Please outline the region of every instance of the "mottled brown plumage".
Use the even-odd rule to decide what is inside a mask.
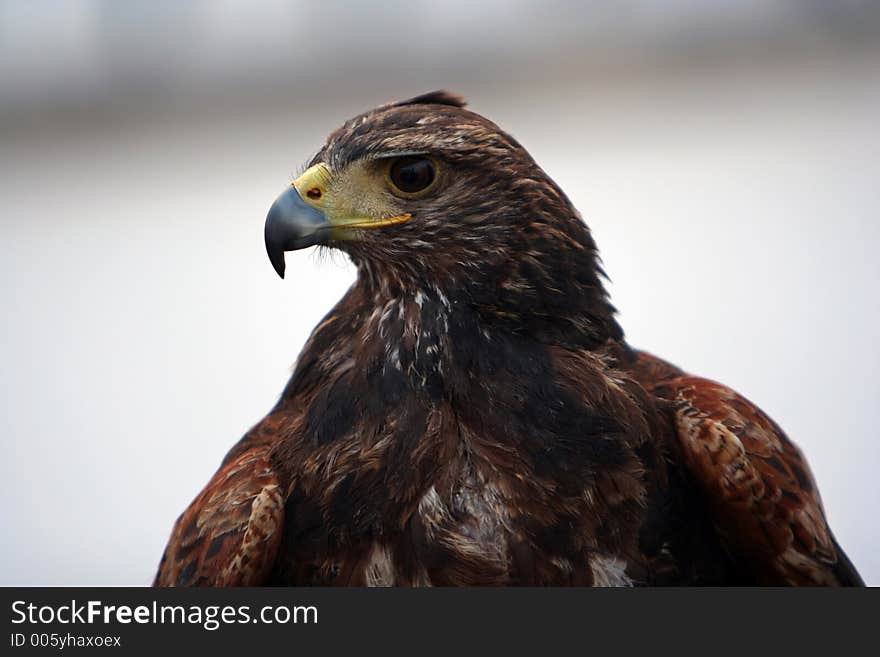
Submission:
[[[319,243],[345,251],[358,267],[358,281],[313,332],[276,407],[233,448],[211,482],[177,521],[156,578],[156,585],[455,585],[860,584],[860,578],[830,533],[811,473],[799,451],[770,419],[737,393],[628,347],[606,296],[593,238],[566,197],[514,139],[447,92],[437,92],[361,114],[332,134],[303,176],[272,207],[265,232],[272,265],[283,274],[283,251]]]

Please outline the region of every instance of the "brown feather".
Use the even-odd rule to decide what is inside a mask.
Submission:
[[[654,357],[642,355],[642,372],[648,372],[647,381],[658,396],[674,403],[677,454],[697,484],[714,514],[714,523],[726,547],[753,572],[759,584],[835,585],[860,583],[860,579],[836,545],[827,524],[815,481],[803,455],[779,427],[751,402],[725,386],[702,378],[684,375]]]
[[[155,586],[253,586],[264,582],[273,563],[282,535],[284,500],[275,475],[267,459],[267,447],[258,446],[242,452],[224,464],[176,523],[154,582]]]

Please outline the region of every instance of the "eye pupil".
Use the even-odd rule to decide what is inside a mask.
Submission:
[[[434,180],[436,174],[434,164],[430,159],[418,157],[404,157],[396,160],[392,165],[389,173],[391,181],[396,188],[405,193],[416,193],[429,187]]]

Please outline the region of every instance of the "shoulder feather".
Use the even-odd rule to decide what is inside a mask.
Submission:
[[[233,451],[208,484],[176,522],[154,582],[155,586],[253,586],[263,582],[271,569],[280,545],[284,515],[284,501],[278,478],[268,462],[268,445],[257,445],[247,449]]]

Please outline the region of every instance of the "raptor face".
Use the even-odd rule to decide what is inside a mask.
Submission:
[[[266,241],[270,259],[280,275],[284,272],[283,251],[324,243],[348,252],[356,262],[403,274],[449,273],[499,254],[493,252],[516,241],[516,232],[526,213],[510,201],[523,170],[540,173],[523,148],[488,120],[464,109],[461,98],[439,92],[400,103],[386,105],[350,120],[331,135],[308,168],[274,204],[266,221]]]
[[[308,168],[272,206],[265,225],[266,248],[275,270],[284,277],[284,252],[320,244],[346,251],[359,269],[361,279],[383,289],[412,290],[434,288],[522,324],[532,322],[563,324],[600,341],[621,336],[603,288],[593,238],[568,199],[518,142],[486,118],[464,109],[464,101],[456,95],[440,91],[400,102],[388,104],[349,120],[331,135]]]
[[[437,92],[398,103],[388,104],[354,118],[333,133],[307,169],[277,201],[267,218],[266,233],[267,248],[275,269],[283,276],[283,251],[322,243],[344,250],[359,264],[367,263],[399,273],[465,275],[481,262],[503,260],[506,252],[522,247],[522,231],[542,213],[531,205],[538,199],[526,192],[530,186],[539,188],[561,211],[553,213],[553,223],[583,232],[583,226],[567,226],[574,212],[562,194],[514,139],[483,117],[463,109],[464,100],[445,92]]]

